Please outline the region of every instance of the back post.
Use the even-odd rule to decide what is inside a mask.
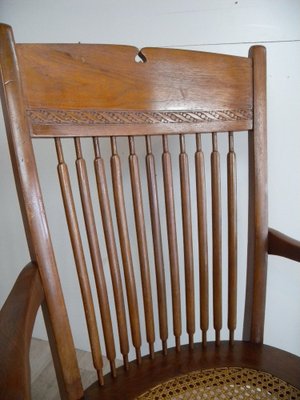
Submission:
[[[253,129],[249,131],[248,137],[249,147],[249,214],[248,237],[247,283],[246,288],[246,297],[244,323],[243,339],[255,343],[263,343],[265,311],[267,267],[267,245],[268,227],[267,204],[267,156],[266,119],[266,49],[262,46],[253,46],[249,52],[249,58],[251,58],[253,63]]]
[[[41,280],[45,296],[45,301],[43,305],[43,310],[61,395],[62,399],[71,400],[81,398],[83,393],[76,357],[75,350],[55,260],[47,223],[36,167],[29,129],[24,107],[18,64],[12,30],[8,25],[0,24],[0,45],[1,79],[0,90],[8,141],[17,189],[31,260],[38,265]]]

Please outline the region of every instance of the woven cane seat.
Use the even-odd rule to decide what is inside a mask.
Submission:
[[[220,368],[197,371],[181,376],[175,378],[156,386],[137,398],[139,400],[176,400],[225,399],[239,400],[250,399],[290,399],[288,400],[300,399],[300,391],[286,382],[267,373],[247,368],[230,367],[228,368]]]

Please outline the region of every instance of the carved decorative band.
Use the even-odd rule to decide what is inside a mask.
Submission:
[[[251,120],[254,115],[251,109],[222,110],[200,111],[119,111],[83,110],[62,110],[40,109],[27,110],[27,114],[33,125],[81,125],[132,124],[187,123],[198,123],[205,122],[226,121]]]

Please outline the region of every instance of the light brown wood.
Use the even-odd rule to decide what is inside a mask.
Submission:
[[[93,214],[91,199],[88,184],[88,178],[84,159],[82,157],[80,142],[76,137],[75,141],[77,157],[76,163],[81,197],[82,198],[83,208],[90,248],[92,249],[92,254],[95,248],[97,237],[96,229]],[[118,264],[116,264],[114,259],[110,258],[110,268],[117,316],[120,345],[121,352],[123,356],[125,364],[128,356],[129,348],[125,312],[121,278]]]
[[[111,145],[112,151],[111,162],[112,180],[116,213],[122,258],[127,290],[127,292],[130,291],[130,296],[128,296],[129,302],[132,302],[134,309],[136,306],[136,290],[131,249],[128,228],[125,204],[124,197],[122,177],[122,172],[120,160],[117,150],[116,138],[111,138]],[[137,358],[139,364],[140,362],[140,352],[138,350]],[[139,324],[138,320],[134,323]]]
[[[300,261],[300,242],[274,229],[269,228],[268,235],[268,253],[291,259],[291,260]]]
[[[32,337],[30,345],[31,394],[31,400],[57,400],[60,398],[50,347],[48,341],[39,339]],[[90,352],[76,348],[76,354],[81,374],[83,388],[86,389],[97,380],[97,375],[94,368],[92,360],[92,356]],[[109,373],[110,369],[110,363],[105,356],[103,359],[103,374],[105,375]],[[118,367],[122,365],[122,360],[116,360],[116,364]]]
[[[193,346],[193,336],[195,332],[195,309],[194,286],[194,273],[193,250],[192,225],[191,216],[190,184],[189,173],[188,157],[185,151],[185,140],[183,135],[180,135],[180,156],[179,154],[180,170],[181,196],[182,212],[183,237],[184,245],[185,278],[186,308],[186,320],[187,332],[189,336],[189,344],[192,349]]]
[[[96,138],[94,141],[95,154],[96,158],[94,163],[97,182],[98,192],[105,237],[109,261],[115,274],[117,274],[117,282],[120,286],[120,270],[114,233],[112,219],[110,203],[108,192],[104,162],[101,156],[99,142]],[[140,362],[140,348],[141,344],[140,329],[137,302],[137,298],[132,269],[127,268],[126,264],[124,269],[127,292],[131,328],[133,344],[136,350],[137,358]],[[122,306],[122,319],[119,319],[119,329],[126,329],[126,323],[124,313],[123,304]],[[128,344],[122,342],[120,347],[125,348],[128,353]],[[122,293],[122,288],[117,286],[116,290],[119,294],[119,297]],[[122,332],[121,339],[123,341],[127,334],[127,333]],[[123,303],[123,299],[119,299]]]
[[[160,337],[162,341],[162,346],[164,354],[166,354],[167,350],[168,327],[167,318],[166,289],[162,242],[158,198],[156,178],[155,161],[153,153],[152,155],[151,137],[147,136],[146,141],[147,153],[146,157],[147,175],[148,184],[149,202],[151,218],[153,244],[154,250],[155,266],[157,289],[159,316]]]
[[[74,259],[81,291],[82,298],[86,320],[94,363],[96,369],[98,373],[100,384],[103,384],[102,363],[102,356],[100,347],[99,336],[96,319],[94,306],[88,274],[82,241],[79,227],[71,185],[67,164],[65,163],[60,139],[55,140],[58,162],[58,172],[61,189],[65,211],[70,237],[74,255]],[[87,193],[82,193],[82,189],[87,189],[82,187],[82,180],[79,175],[79,179],[81,184],[81,195],[84,196],[83,202],[86,204],[87,198]],[[86,214],[91,211],[85,207]],[[82,166],[82,162],[78,167]]]
[[[182,350],[179,354],[175,349],[169,349],[167,361],[165,356],[158,353],[154,360],[145,359],[143,362],[145,369],[141,369],[137,366],[133,364],[127,373],[122,372],[116,381],[112,382],[112,378],[107,375],[105,385],[99,389],[96,385],[91,386],[86,393],[87,400],[98,400],[100,396],[104,400],[118,400],[121,398],[125,400],[132,400],[152,387],[186,373],[198,370],[200,365],[200,369],[223,368],[227,366],[240,365],[261,371],[268,371],[273,375],[290,382],[294,386],[299,388],[299,382],[300,370],[299,357],[267,345],[259,345],[247,342],[236,342],[233,347],[226,341],[221,343],[217,350],[217,358],[215,343],[208,343],[206,349],[199,345],[195,345],[194,351],[190,351],[189,346],[182,346]],[[124,387],[128,388],[125,394]]]
[[[7,60],[1,67],[1,81],[0,90],[10,152],[15,173],[15,179],[31,260],[37,263],[46,300],[42,309],[47,311],[46,325],[51,345],[53,349],[54,359],[60,392],[63,399],[71,399],[80,397],[83,393],[78,367],[75,355],[73,340],[60,283],[43,203],[37,172],[32,144],[29,138],[29,127],[22,98],[23,95],[13,35],[10,26],[4,24],[0,25],[0,60]],[[23,171],[19,175],[18,171]]]
[[[172,49],[146,48],[139,51],[147,61],[143,63],[138,63],[134,60],[138,52],[136,48],[129,46],[92,45],[70,44],[23,44],[17,46],[18,57],[26,101],[30,109],[41,108],[57,108],[57,97],[60,96],[63,105],[70,110],[79,108],[90,109],[114,109],[153,110],[184,109],[183,101],[186,105],[186,109],[207,109],[212,106],[217,109],[252,107],[251,74],[251,62],[248,58]],[[175,93],[179,94],[181,88],[188,88],[192,91],[179,104],[177,100],[170,102],[171,94]],[[219,82],[216,78],[221,72],[224,77],[224,82]],[[197,86],[203,87],[202,95],[197,91]],[[77,98],[73,96],[75,90],[79,90]],[[216,93],[212,101],[211,93],[212,89]],[[171,76],[173,86],[167,84]],[[134,88],[133,92],[125,85]],[[115,82],[115,77],[122,73]]]
[[[209,300],[208,277],[208,259],[207,224],[206,195],[205,163],[204,156],[201,145],[201,135],[197,133],[196,138],[197,150],[195,154],[196,181],[197,197],[198,232],[199,269],[200,287],[200,326],[202,333],[202,339],[203,345],[206,345],[207,335],[207,331],[209,327]]]
[[[163,166],[164,188],[165,197],[166,217],[167,223],[168,243],[170,263],[171,286],[172,294],[173,326],[173,330],[175,338],[177,351],[180,351],[180,337],[182,332],[181,321],[180,287],[179,272],[177,238],[175,214],[174,195],[172,172],[172,166],[170,153],[169,151],[167,137],[163,136],[163,151],[162,160]]]
[[[254,123],[253,130],[249,132],[249,214],[248,237],[248,264],[244,326],[244,331],[243,336],[244,340],[249,340],[259,343],[263,342],[266,289],[267,261],[268,216],[267,203],[267,194],[266,190],[267,182],[267,154],[266,131],[266,55],[265,48],[261,46],[255,46],[250,49],[249,56],[252,60],[253,64],[253,75]]]
[[[234,150],[234,144],[233,133],[229,132],[229,151],[227,157],[227,181],[228,225],[228,325],[227,323],[230,335],[230,342],[233,343],[237,320],[237,203],[236,170],[236,156]]]
[[[93,268],[94,275],[97,291],[102,318],[102,322],[105,340],[107,356],[110,361],[112,374],[115,375],[115,347],[112,327],[111,316],[108,300],[107,289],[103,269],[102,259],[99,246],[98,237],[90,191],[87,170],[85,161],[82,156],[82,152],[81,148],[80,139],[76,138],[75,140],[76,156],[77,156],[76,165],[78,180],[85,223]]]
[[[143,205],[142,192],[138,158],[135,152],[134,138],[129,136],[129,146],[130,150],[129,161],[130,172],[132,192],[137,240],[139,256],[142,285],[144,307],[146,331],[147,342],[149,343],[149,351],[152,358],[154,357],[154,343],[155,339],[154,322],[152,296],[151,286],[150,269],[148,255],[147,242]]]
[[[29,355],[30,343],[35,319],[37,311],[44,299],[44,295],[37,267],[34,263],[29,263],[21,272],[0,312],[0,352],[1,356],[0,371],[0,398],[7,399],[9,394],[10,400],[16,400],[21,398],[25,400],[30,400],[30,376]],[[14,353],[18,355],[17,359],[11,356]]]
[[[211,175],[212,183],[211,181],[212,204],[212,223],[213,255],[213,303],[214,325],[216,339],[216,343],[220,344],[220,333],[222,326],[222,237],[221,214],[221,192],[220,169],[220,156],[218,149],[217,134],[213,132],[212,137],[213,150],[211,154]]]
[[[234,130],[251,129],[252,90],[251,85],[251,61],[246,58],[170,49],[146,48],[141,50],[128,46],[65,44],[23,44],[17,46],[20,70],[22,76],[26,106],[29,118],[32,122],[32,134],[37,135],[112,135],[130,135],[131,129],[130,124],[136,124],[139,128],[140,134],[156,134],[162,131],[175,133],[196,131],[228,130],[228,125],[234,126]],[[139,52],[145,63],[135,63],[135,58]],[[214,78],[222,73],[222,80]],[[59,108],[56,101],[60,97]],[[201,86],[201,93],[196,89]]]
[[[266,131],[265,52],[262,47],[253,47],[248,58],[169,49],[144,49],[140,51],[141,64],[134,60],[138,50],[128,46],[94,45],[15,45],[10,27],[0,25],[1,95],[11,156],[32,265],[36,265],[44,297],[42,307],[62,399],[131,399],[154,384],[192,370],[233,365],[251,366],[268,371],[299,386],[300,359],[263,345],[266,286],[267,252],[299,260],[299,243],[268,228],[266,186]],[[75,352],[46,217],[32,142],[40,137],[54,136],[56,144],[59,164],[58,168],[66,214],[83,300],[95,366],[102,384],[102,359],[95,313],[85,259],[88,249],[83,249],[73,196],[67,165],[63,158],[62,141],[75,141],[77,175],[82,209],[99,300],[106,349],[111,365],[112,375],[105,378],[105,388],[96,383],[83,393]],[[237,256],[237,211],[236,160],[232,132],[249,129],[249,222],[246,300],[244,319],[244,343],[233,340],[236,326]],[[95,155],[94,161],[104,236],[103,250],[108,257],[107,279],[112,281],[112,293],[107,293],[100,252],[94,212],[91,196],[93,179],[89,176],[81,145],[83,138],[93,136]],[[229,148],[227,159],[228,265],[228,300],[222,294],[222,240],[222,223],[221,168],[223,164],[217,136],[229,132]],[[186,133],[197,133],[195,158],[198,224],[198,257],[200,281],[200,300],[194,288],[193,231],[192,183],[189,174],[189,152],[185,147]],[[1,398],[10,399],[15,376],[11,370],[18,361],[17,349],[13,344],[19,342],[15,328],[20,322],[12,321],[8,350],[0,347],[1,371],[9,370],[9,388],[0,381]],[[201,133],[212,134],[213,148],[211,154],[212,238],[208,237],[206,201],[205,157],[201,142]],[[24,336],[28,342],[40,297],[33,295],[34,304],[29,304],[23,283],[8,300],[12,305],[19,293],[25,298],[25,304],[12,306],[8,318],[13,318],[13,310],[23,309],[30,322],[24,326]],[[217,343],[206,343],[209,324],[208,282],[209,278],[208,252],[212,243],[213,316]],[[149,135],[161,135],[163,144],[162,167],[164,190],[160,194],[157,187],[154,149]],[[110,160],[114,201],[110,200],[105,162],[100,153],[100,136],[110,136],[112,153]],[[139,150],[135,146],[135,136],[146,136],[146,166],[148,196],[141,191],[146,187],[140,178]],[[129,177],[123,180],[123,162],[127,161],[128,153],[117,149],[117,136],[129,136]],[[113,325],[117,327],[125,368],[114,369],[115,350]],[[179,169],[172,170],[172,159],[178,158],[178,151],[173,155],[168,145],[168,135],[172,132],[180,142]],[[228,311],[229,342],[221,342],[222,308],[226,300]],[[128,230],[127,217],[134,212],[138,257],[133,258],[132,232]],[[16,391],[28,390],[28,365],[25,357],[20,373],[26,379],[16,385]],[[144,215],[145,206],[150,209],[154,262],[149,256],[152,249]],[[181,207],[183,237],[177,238],[176,206]],[[182,346],[182,320],[186,319],[189,347]],[[160,224],[159,208],[165,200],[166,233],[161,231],[165,224]],[[173,335],[168,336],[167,317],[168,308],[172,307]],[[163,350],[154,355],[155,335],[159,332]],[[195,326],[195,306],[200,301],[200,328]],[[148,342],[150,356],[141,357],[142,342]],[[169,260],[170,280],[164,275],[164,255]],[[139,314],[144,314],[146,341],[141,333]],[[157,303],[152,301],[152,283],[156,277]],[[136,360],[129,364],[127,356],[132,349],[136,351]],[[130,322],[133,349],[128,340],[127,317]],[[181,310],[181,294],[185,292],[186,311]],[[141,278],[135,282],[134,267],[141,270]],[[125,204],[125,194],[132,195],[133,201]],[[202,345],[192,342],[202,334]],[[114,231],[114,211],[116,215],[118,233]],[[175,348],[166,350],[175,336]],[[137,298],[137,288],[143,292],[143,299]],[[167,238],[168,245],[163,248],[162,237]],[[181,272],[185,273],[184,283],[180,283]],[[123,297],[123,277],[127,295]],[[0,338],[5,331],[0,322]],[[120,250],[122,263],[117,259]],[[170,300],[165,296],[171,291]]]

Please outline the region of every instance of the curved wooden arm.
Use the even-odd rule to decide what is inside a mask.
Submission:
[[[4,400],[31,399],[30,388],[30,377],[29,354],[30,344],[33,327],[37,311],[42,302],[44,297],[37,268],[35,264],[29,263],[21,272],[0,312],[0,398]]]
[[[300,262],[300,241],[295,240],[284,234],[274,229],[270,228],[268,234],[268,253],[271,254],[280,256],[294,260]]]

